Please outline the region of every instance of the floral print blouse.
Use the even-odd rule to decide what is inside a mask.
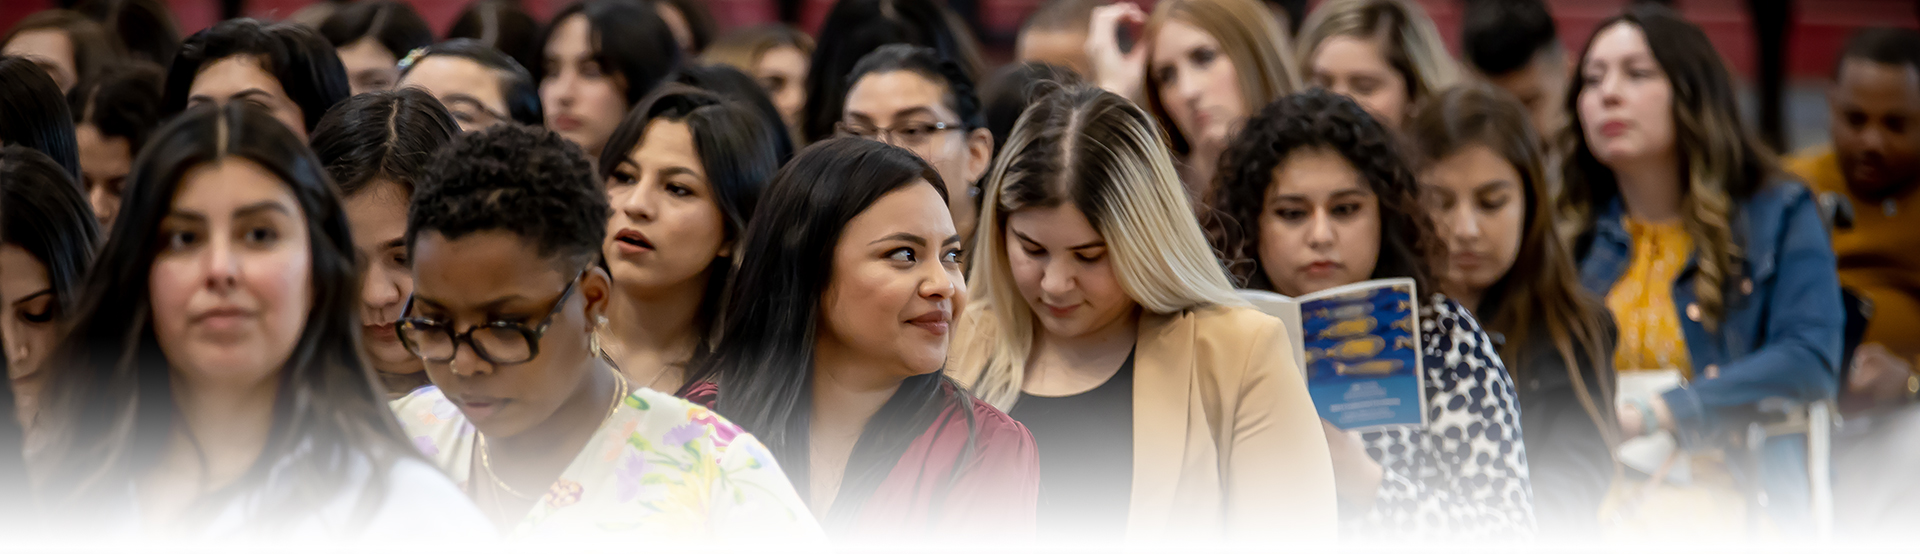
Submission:
[[[538,537],[571,540],[587,538],[628,537],[670,542],[698,543],[764,540],[818,540],[823,533],[766,447],[741,429],[706,408],[660,392],[642,388],[628,395],[523,519],[505,534],[510,538]],[[428,386],[392,403],[403,429],[419,449],[466,491],[471,475],[477,431],[437,387]]]

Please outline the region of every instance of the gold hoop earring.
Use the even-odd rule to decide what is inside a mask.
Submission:
[[[589,344],[590,352],[596,357],[605,358],[607,357],[603,347],[603,341],[601,335],[609,322],[604,315],[599,315],[594,318],[594,325],[589,331]]]

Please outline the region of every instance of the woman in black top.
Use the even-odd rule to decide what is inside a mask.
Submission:
[[[1544,149],[1521,104],[1500,91],[1482,86],[1464,85],[1444,92],[1414,115],[1406,130],[1423,156],[1421,178],[1431,211],[1449,250],[1440,289],[1467,306],[1495,340],[1516,386],[1535,496],[1535,514],[1544,536],[1590,535],[1597,531],[1597,510],[1615,470],[1610,448],[1620,440],[1612,424],[1614,326],[1604,306],[1580,287],[1571,257],[1552,222],[1551,200],[1544,177]]]

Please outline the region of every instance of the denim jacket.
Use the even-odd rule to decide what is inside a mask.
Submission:
[[[1814,197],[1801,184],[1776,181],[1741,202],[1733,220],[1735,240],[1740,243],[1740,271],[1725,285],[1726,310],[1717,332],[1710,333],[1702,323],[1692,283],[1698,260],[1691,258],[1676,278],[1672,295],[1697,379],[1663,395],[1683,444],[1697,445],[1721,432],[1719,416],[1723,409],[1755,405],[1767,397],[1810,402],[1835,395],[1845,319],[1834,254]],[[1581,281],[1586,288],[1604,297],[1629,266],[1632,240],[1623,227],[1624,204],[1617,198],[1598,216],[1581,252]],[[1707,378],[1716,365],[1718,377]]]

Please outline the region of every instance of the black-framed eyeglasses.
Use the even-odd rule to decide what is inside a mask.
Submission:
[[[449,324],[424,318],[403,317],[411,312],[413,297],[409,298],[403,310],[403,316],[396,324],[398,337],[410,353],[430,363],[449,363],[456,356],[459,344],[464,342],[482,359],[494,365],[509,365],[527,362],[537,356],[539,341],[574,290],[584,271],[574,277],[556,299],[546,316],[532,328],[513,322],[495,321],[472,327],[462,333],[456,333]]]
[[[932,137],[941,132],[966,130],[963,125],[957,123],[937,122],[907,122],[891,127],[880,127],[867,124],[843,121],[835,123],[836,131],[843,135],[852,136],[881,141],[893,145],[911,148],[925,145]]]

